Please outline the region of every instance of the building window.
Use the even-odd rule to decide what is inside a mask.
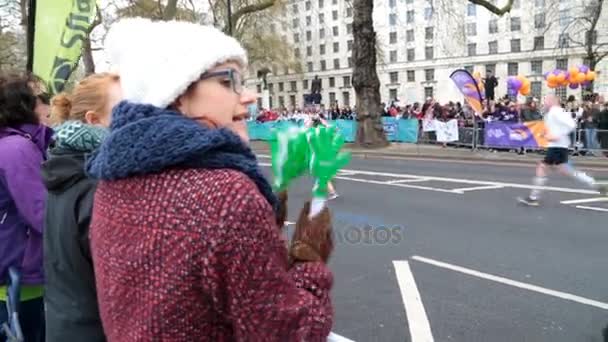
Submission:
[[[397,42],[397,32],[390,32],[389,35],[389,43],[392,44],[396,44]]]
[[[476,36],[477,32],[476,31],[476,23],[468,23],[466,27],[466,30],[467,36]]]
[[[313,70],[313,64],[312,62],[308,62],[307,65],[307,70],[308,72],[312,72]]]
[[[329,97],[330,105],[334,106],[333,105],[335,104],[336,100],[336,96],[335,92],[331,92],[329,93]]]
[[[325,37],[325,28],[324,30],[323,28],[319,30],[319,37],[320,39],[324,39]]]
[[[323,8],[324,6],[324,1],[322,0],[318,0],[318,6],[319,8]]]
[[[353,40],[348,40],[347,43],[347,50],[350,51],[352,50],[353,42]]]
[[[335,79],[334,77],[330,77],[329,80],[329,87],[333,88],[334,86],[335,88]]]
[[[320,61],[321,71],[326,71],[327,67],[326,69],[326,61],[324,60],[322,60]]]
[[[306,33],[306,37],[307,41],[311,41],[312,39],[312,33],[311,31],[307,31]]]
[[[512,9],[519,9],[520,7],[520,0],[514,0],[512,4]]]
[[[476,5],[474,4],[467,4],[467,15],[470,16],[476,16]]]
[[[338,20],[338,12],[339,11],[336,10],[332,11],[332,19],[335,20],[333,21]]]
[[[340,59],[334,59],[333,63],[335,71],[336,70],[340,69]]]
[[[310,16],[307,16],[306,19],[306,25],[308,26],[312,25],[312,20]]]
[[[519,39],[512,39],[511,42],[511,52],[521,52],[521,40]]]
[[[339,34],[339,30],[337,26],[335,26],[332,28],[333,34],[333,36],[338,36]]]
[[[415,14],[414,10],[410,10],[406,12],[406,21],[408,24],[413,23],[414,23],[414,18]]]
[[[415,60],[415,49],[408,49],[407,52],[407,61],[410,62]]]
[[[433,16],[433,8],[431,7],[426,7],[425,10],[425,19],[427,20],[431,20]]]
[[[312,56],[312,48],[311,46],[307,46],[307,56],[310,56],[308,57]]]
[[[414,0],[406,0],[406,4],[413,4]]]
[[[434,81],[435,71],[434,69],[425,69],[425,80],[428,81]]]
[[[293,14],[297,14],[298,12],[298,8],[297,4],[293,4],[292,8],[292,12]]]
[[[508,63],[508,76],[517,76],[519,72],[519,67],[518,63],[514,62],[516,63]]]
[[[352,66],[352,57],[348,57],[347,60],[347,65],[350,69]]]
[[[413,70],[408,70],[407,73],[407,81],[410,82],[415,82],[415,71]]]
[[[296,96],[294,95],[290,95],[290,105],[293,109],[296,105]]]
[[[325,53],[325,44],[322,44],[319,46],[320,50],[320,55],[324,55]]]
[[[309,81],[307,80],[303,80],[303,90],[307,90],[309,85]]]
[[[558,47],[561,48],[565,48],[569,47],[569,34],[567,33],[563,33],[565,34],[560,34],[558,40]]]
[[[534,22],[535,28],[540,29],[538,28],[543,28],[546,26],[545,19],[545,13],[539,13],[534,16]]]
[[[563,9],[565,10],[560,10],[559,15],[559,23],[561,28],[565,28],[570,22],[571,18],[570,17],[569,10],[567,9]]]
[[[293,91],[297,91],[297,82],[295,81],[291,81],[290,84],[290,90]]]
[[[434,36],[434,28],[432,27],[426,27],[425,30],[425,39],[428,40],[433,40]]]
[[[310,11],[311,9],[311,3],[310,1],[306,1],[305,5],[306,11]]]
[[[347,25],[347,34],[352,34],[352,23],[348,24]]]
[[[424,88],[425,98],[433,98],[433,87],[426,87]]]
[[[544,49],[544,37],[542,36],[538,36],[534,38],[534,44],[533,49],[536,50],[540,50]]]
[[[474,66],[472,65],[467,65],[463,68],[467,71],[472,74],[474,70]]]
[[[301,57],[300,50],[299,48],[295,48],[294,50],[294,54],[296,58],[300,58]]]
[[[353,13],[352,8],[350,7],[348,7],[346,11],[346,17],[352,17]]]
[[[566,70],[568,69],[568,59],[566,58],[556,59],[556,67],[557,69]]]
[[[293,36],[294,43],[299,43],[300,39],[299,38],[299,34],[297,33],[296,32]]]
[[[585,41],[587,45],[596,45],[597,43],[598,34],[596,30],[592,31],[586,31],[585,34]]]
[[[344,106],[349,107],[350,105],[350,93],[348,92],[343,92],[343,100],[342,102]]]
[[[392,13],[390,14],[389,15],[389,22],[390,26],[396,26],[397,22],[397,18],[396,14]]]
[[[542,98],[542,82],[540,81],[532,81],[531,84],[531,94],[529,94],[533,97],[540,98]]]
[[[511,31],[520,31],[521,29],[521,19],[518,17],[512,17],[510,23],[510,27]]]
[[[498,41],[491,41],[488,43],[489,53],[490,54],[497,54],[498,52]]]
[[[531,72],[534,74],[538,75],[542,74],[542,60],[534,60],[532,61],[531,62]]]
[[[496,19],[493,19],[489,21],[489,27],[488,29],[490,34],[493,34],[498,33],[498,23]]]
[[[270,83],[268,85],[268,89],[270,94],[274,94],[274,84]]]
[[[398,72],[390,72],[389,75],[390,83],[393,84],[398,83]]]
[[[496,69],[496,64],[489,64],[485,65],[485,67],[486,73],[490,72],[494,74],[497,74],[495,73]]]
[[[392,50],[391,52],[390,50],[389,57],[390,55],[389,60],[392,64],[393,63],[397,62],[397,52],[396,50]]]
[[[343,79],[343,87],[351,87],[351,77],[349,76],[344,76]]]
[[[389,100],[391,100],[392,101],[397,99],[397,89],[390,89],[389,92]]]
[[[476,54],[476,47],[477,47],[475,43],[472,43],[467,45],[467,52],[468,56],[475,56]]]
[[[324,13],[320,13],[318,17],[319,24],[324,24]]]
[[[279,103],[279,107],[282,108],[284,108],[285,107],[284,98],[283,96],[279,96],[278,99]]]
[[[332,0],[332,5],[337,5],[338,1],[339,0]]]
[[[409,42],[413,42],[414,40],[414,30],[411,29],[406,31],[406,41]]]
[[[555,89],[555,91],[556,96],[558,96],[564,103],[567,99],[567,87],[563,86],[561,86]]]
[[[284,84],[283,82],[279,82],[278,84],[278,88],[279,92],[283,92],[284,90]]]
[[[434,58],[434,51],[433,47],[427,47],[429,46],[425,47],[425,59],[430,60]]]
[[[298,18],[294,18],[292,21],[292,27],[294,28],[298,28],[299,26],[299,20]]]
[[[535,0],[535,6],[538,7],[544,7],[545,5],[545,0]]]
[[[257,92],[259,95],[262,91],[262,86],[258,84],[256,87],[257,88]]]
[[[396,6],[396,0],[389,0],[389,7],[391,8],[395,8]]]
[[[338,53],[339,51],[339,44],[340,43],[337,42],[333,43],[333,51],[334,53]]]

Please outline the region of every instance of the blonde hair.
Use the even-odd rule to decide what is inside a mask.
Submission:
[[[55,126],[69,120],[77,120],[83,122],[85,121],[85,116],[88,111],[92,111],[98,113],[105,113],[108,99],[108,89],[111,83],[120,81],[119,75],[108,73],[97,73],[89,76],[80,81],[76,86],[71,94],[61,93],[53,97],[51,101],[51,121]]]

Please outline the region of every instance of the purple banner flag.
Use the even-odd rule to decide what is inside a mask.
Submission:
[[[485,124],[484,135],[484,143],[486,146],[497,147],[506,147],[513,148],[518,147],[539,148],[539,147],[543,148],[547,146],[547,142],[544,138],[544,123],[541,121],[533,121],[522,123],[512,122],[490,122]]]

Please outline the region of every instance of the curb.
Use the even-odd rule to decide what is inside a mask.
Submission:
[[[353,156],[359,157],[365,159],[417,159],[433,161],[454,161],[481,162],[501,164],[518,164],[523,166],[536,165],[542,158],[541,154],[537,158],[525,159],[503,158],[492,158],[474,154],[470,155],[457,155],[457,156],[424,154],[414,153],[399,153],[366,151],[345,149],[347,151],[351,152]],[[572,159],[577,167],[603,169],[608,170],[608,158],[606,162],[601,162],[578,160]],[[269,154],[271,150],[267,149],[254,149],[255,153]]]

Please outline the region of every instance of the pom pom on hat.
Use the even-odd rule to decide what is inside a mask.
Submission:
[[[164,109],[185,92],[189,85],[198,80],[201,75],[216,65],[229,61],[235,61],[243,67],[247,66],[247,54],[238,41],[213,27],[178,21],[153,21],[142,18],[128,18],[113,24],[109,31],[105,41],[105,50],[112,68],[120,74],[124,100],[136,103],[150,104]]]

